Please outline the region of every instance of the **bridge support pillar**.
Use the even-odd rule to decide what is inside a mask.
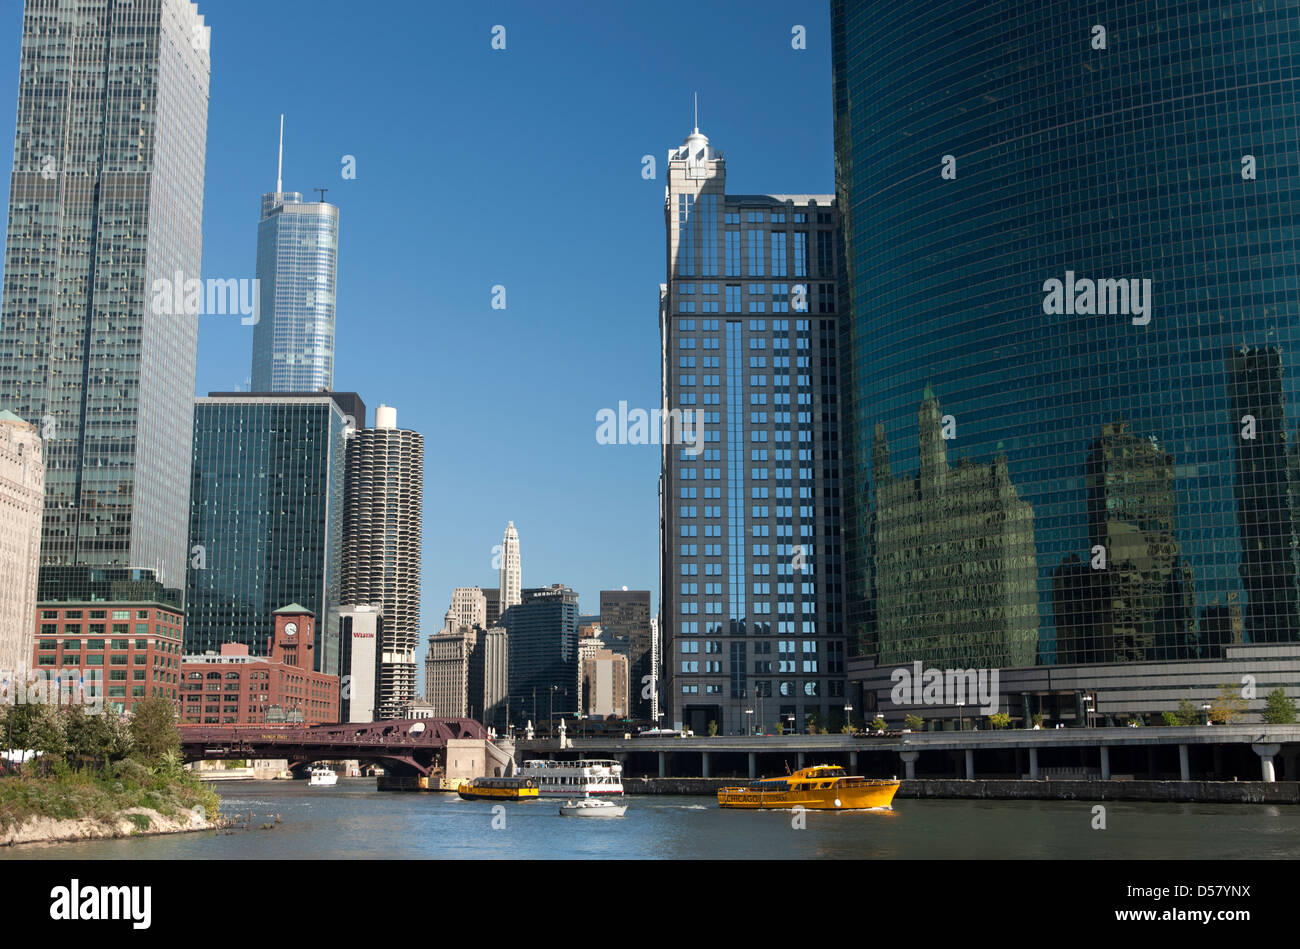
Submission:
[[[900,753],[900,757],[904,764],[905,772],[905,778],[909,780],[915,780],[916,776],[915,769],[916,762],[919,756],[919,752],[915,751],[904,751]]]
[[[800,751],[797,756],[797,766],[800,770],[805,767],[805,756],[804,752]]]
[[[1180,780],[1185,782],[1190,780],[1189,755],[1187,744],[1179,744],[1179,751]]]
[[[974,762],[973,749],[965,749],[965,771],[967,780],[973,780],[975,776],[974,771]]]
[[[849,754],[850,774],[858,774],[858,751],[851,751]]]
[[[757,776],[757,757],[755,752],[750,752],[748,755],[748,773],[751,780],[755,779]]]
[[[709,752],[705,751],[701,753],[701,763],[702,777],[706,778],[710,777],[709,764]]]
[[[1040,777],[1038,754],[1038,749],[1032,746],[1029,750],[1029,763],[1030,779],[1037,781]]]
[[[1111,776],[1109,750],[1109,746],[1103,745],[1100,748],[1100,763],[1101,779],[1109,781]]]
[[[1262,781],[1271,783],[1276,781],[1273,757],[1279,753],[1281,747],[1279,743],[1256,744],[1252,745],[1253,750],[1261,758]]]
[[[660,778],[666,777],[666,753],[662,751],[657,753],[658,757],[658,774]]]

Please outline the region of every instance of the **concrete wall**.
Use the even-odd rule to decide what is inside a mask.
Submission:
[[[485,764],[488,753],[485,740],[461,739],[448,739],[445,754],[445,785],[453,788],[468,779],[485,776]]]
[[[1300,804],[1300,782],[1108,781],[946,780],[945,779],[904,780],[895,798],[1035,800],[1127,801]],[[745,783],[732,778],[623,778],[625,793],[714,796],[719,788]]]

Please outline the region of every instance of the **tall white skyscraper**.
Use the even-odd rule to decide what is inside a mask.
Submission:
[[[505,532],[501,550],[499,592],[500,598],[500,610],[503,614],[507,609],[521,602],[521,566],[518,535],[512,520],[510,521]]]
[[[283,120],[281,116],[281,154],[276,192],[263,194],[259,225],[256,269],[261,291],[259,318],[253,333],[252,389],[258,392],[301,392],[333,387],[335,315],[339,208],[324,201],[304,202],[301,192],[283,192]]]

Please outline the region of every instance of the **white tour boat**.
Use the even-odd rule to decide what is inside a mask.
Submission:
[[[599,818],[614,818],[623,817],[627,809],[627,804],[615,804],[612,800],[591,798],[567,800],[559,809],[560,816]]]
[[[624,792],[621,782],[622,766],[618,761],[599,759],[580,759],[575,761],[527,760],[516,772],[516,776],[536,779],[541,797],[621,796]]]
[[[316,787],[324,787],[336,785],[338,780],[338,774],[329,768],[320,767],[309,769],[309,786]]]

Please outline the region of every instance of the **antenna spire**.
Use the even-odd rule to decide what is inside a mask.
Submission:
[[[694,97],[694,132],[699,133],[698,122],[698,92],[695,92]]]
[[[279,157],[276,192],[278,194],[283,192],[282,183],[283,148],[284,115],[282,112],[280,120]]]

